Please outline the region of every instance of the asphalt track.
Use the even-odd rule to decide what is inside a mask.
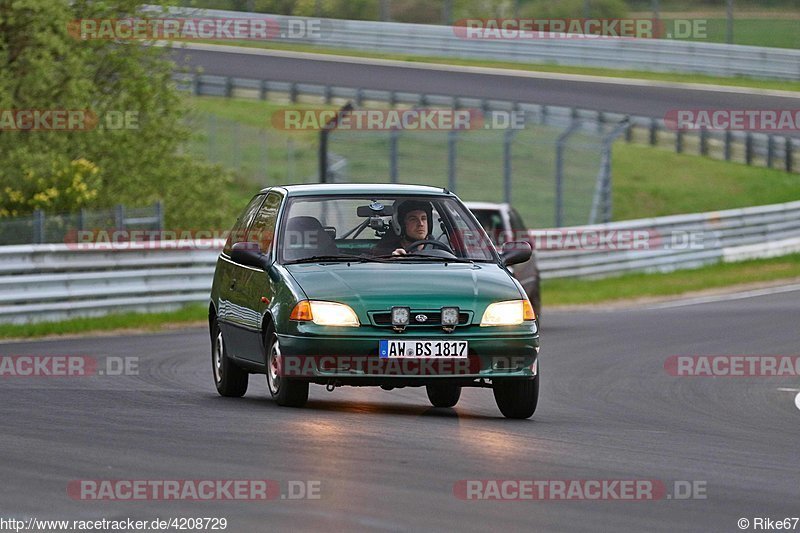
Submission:
[[[675,354],[800,354],[800,289],[742,299],[656,309],[548,313],[542,333],[542,393],[539,409],[530,421],[502,419],[488,390],[468,389],[455,409],[430,409],[423,390],[338,389],[331,393],[315,385],[307,409],[278,408],[269,398],[262,376],[253,376],[248,394],[242,399],[223,399],[213,390],[207,334],[201,329],[143,335],[0,344],[0,355],[74,355],[139,358],[139,375],[47,378],[0,377],[0,517],[80,519],[118,518],[227,517],[230,532],[287,530],[470,531],[738,531],[738,518],[800,516],[800,410],[795,405],[798,378],[740,378],[672,377],[663,370],[666,357]],[[264,479],[320,481],[320,499],[258,502],[182,501],[92,502],[69,499],[66,489],[70,479]],[[640,501],[465,501],[454,497],[454,483],[469,479],[662,479],[670,489],[674,480],[705,482],[707,499]]]
[[[423,66],[414,63],[353,58],[348,59],[317,54],[302,54],[256,49],[192,44],[190,49],[177,49],[172,52],[177,64],[200,69],[206,74],[354,87],[505,100],[571,107],[658,118],[663,118],[667,111],[679,109],[799,109],[800,95],[773,91],[751,92],[747,89],[718,87],[693,88],[687,85],[658,82],[637,82],[633,80],[605,80],[595,77],[531,73],[441,65]]]

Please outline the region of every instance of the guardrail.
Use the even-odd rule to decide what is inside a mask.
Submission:
[[[175,242],[144,246],[121,243],[120,249],[112,250],[107,245],[92,249],[81,246],[61,244],[0,247],[0,322],[11,323],[63,319],[77,316],[102,315],[114,311],[151,311],[175,308],[188,303],[206,302],[209,297],[215,262],[223,243],[219,241],[197,241],[191,247],[177,248]],[[789,203],[705,213],[616,222],[608,224],[551,230],[560,234],[643,230],[658,242],[675,235],[690,235],[702,246],[681,246],[643,250],[638,249],[556,250],[540,249],[536,252],[543,279],[565,277],[604,277],[636,271],[663,272],[715,263],[776,256],[800,252],[800,201]],[[534,230],[530,236],[547,239],[548,230]]]
[[[458,36],[451,26],[312,18],[232,11],[172,8],[168,11],[172,16],[222,18],[268,18],[278,23],[283,31],[291,21],[321,21],[320,31],[291,37],[288,42],[334,48],[428,56],[481,59],[635,70],[701,73],[724,76],[744,76],[788,80],[800,80],[800,50],[661,39],[569,38],[561,34],[554,38],[506,40],[498,39],[466,39]]]
[[[131,207],[119,204],[109,209],[94,210],[82,209],[74,213],[47,214],[38,208],[29,216],[0,218],[0,246],[27,244],[38,244],[67,242],[71,233],[90,228],[141,229],[160,230],[164,228],[164,211],[162,202],[158,201],[148,207]]]
[[[575,121],[585,122],[582,127],[602,129],[605,125],[616,124],[627,117],[630,123],[625,136],[628,142],[646,143],[655,146],[667,146],[679,153],[692,152],[715,159],[737,162],[800,173],[800,164],[797,160],[800,149],[800,139],[787,136],[741,131],[676,131],[669,129],[663,119],[557,106],[489,99],[336,86],[315,84],[182,73],[177,73],[172,76],[180,90],[190,91],[197,96],[220,96],[263,99],[286,103],[311,102],[340,105],[351,100],[356,107],[373,105],[438,106],[481,109],[486,112],[497,111],[513,111],[524,113],[529,123],[566,128]]]
[[[563,243],[569,243],[569,238],[577,239],[588,238],[590,246],[576,249],[538,249],[537,256],[542,278],[586,277],[597,278],[637,271],[648,272],[669,272],[679,269],[694,268],[720,262],[732,262],[750,259],[772,257],[800,252],[800,201],[783,204],[751,207],[713,212],[614,222],[606,224],[551,230],[531,230],[531,238],[547,243],[548,235],[564,235]],[[640,240],[648,247],[639,249],[630,240],[622,239],[623,247],[616,248],[614,232],[639,232],[644,238]],[[600,239],[611,236],[609,245],[595,244]]]

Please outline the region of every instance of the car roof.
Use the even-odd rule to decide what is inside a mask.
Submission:
[[[483,210],[481,209],[490,210],[500,210],[508,208],[510,204],[504,203],[478,202],[479,201],[465,201],[464,203],[467,208],[471,210],[476,209]]]
[[[451,192],[444,188],[420,185],[388,184],[316,184],[286,185],[274,187],[285,190],[288,196],[344,195],[355,194],[380,195],[409,194],[451,196]],[[266,192],[270,187],[261,191]]]

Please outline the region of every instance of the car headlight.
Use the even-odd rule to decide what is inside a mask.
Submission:
[[[497,302],[489,305],[483,315],[480,326],[494,326],[517,325],[521,324],[527,320],[535,320],[535,315],[532,306],[528,300],[510,300],[512,301]]]
[[[338,326],[359,327],[360,323],[355,313],[351,307],[347,305],[334,302],[304,300],[297,303],[290,316],[290,320],[303,321],[313,321],[316,325],[331,326]]]

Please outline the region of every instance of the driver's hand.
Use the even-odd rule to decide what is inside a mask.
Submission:
[[[403,255],[407,255],[407,253],[405,249],[401,248],[396,248],[392,253],[392,255],[396,256]]]

